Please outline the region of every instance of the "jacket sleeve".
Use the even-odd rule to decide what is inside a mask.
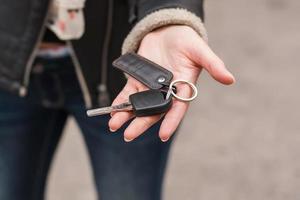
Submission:
[[[169,25],[185,25],[189,26],[195,30],[206,42],[207,40],[207,35],[206,30],[203,24],[204,13],[203,8],[203,0],[128,0],[129,6],[129,19],[133,26],[131,32],[129,33],[124,41],[122,48],[122,53],[132,52],[137,50],[142,39],[150,32],[158,28]]]
[[[145,17],[147,15],[153,12],[161,9],[174,8],[180,8],[188,10],[203,19],[204,15],[203,6],[203,0],[129,0],[130,2],[130,9],[131,11],[130,16],[132,20],[136,20],[139,21]]]

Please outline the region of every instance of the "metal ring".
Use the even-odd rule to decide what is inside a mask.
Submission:
[[[195,85],[192,83],[188,81],[181,79],[176,80],[172,81],[169,87],[171,88],[177,84],[178,83],[185,83],[189,85],[193,91],[193,95],[189,98],[184,98],[179,96],[172,90],[170,90],[170,91],[172,95],[173,96],[177,99],[184,102],[188,102],[192,101],[197,97],[198,93],[198,91]]]

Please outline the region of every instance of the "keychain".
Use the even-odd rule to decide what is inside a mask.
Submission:
[[[166,113],[172,106],[173,98],[183,102],[188,102],[192,101],[197,97],[198,93],[196,86],[192,82],[185,80],[180,79],[172,81],[174,75],[170,71],[149,60],[134,53],[127,53],[119,58],[113,62],[114,67],[119,69],[131,76],[142,83],[146,86],[150,88],[150,90],[135,93],[130,95],[128,101],[124,103],[117,105],[89,110],[86,112],[89,117],[107,114],[113,112],[128,111],[132,111],[138,117],[144,116],[148,116]],[[192,92],[191,97],[182,97],[176,94],[176,85],[180,83],[185,84],[191,88]]]

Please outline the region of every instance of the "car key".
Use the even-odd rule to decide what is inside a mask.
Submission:
[[[88,116],[91,117],[102,115],[109,114],[112,112],[130,111],[133,109],[131,103],[129,102],[125,102],[127,103],[123,103],[118,105],[106,107],[94,109],[88,110],[87,113]]]
[[[110,112],[130,111],[132,110],[135,115],[135,116],[139,117],[144,116],[148,116],[160,114],[167,112],[171,107],[172,103],[172,97],[170,97],[166,99],[166,93],[159,90],[148,90],[146,91],[140,92],[133,94],[129,96],[129,102],[128,102],[114,106],[90,110],[87,111],[87,115],[91,117],[94,116],[102,115],[112,113]]]
[[[171,108],[172,104],[172,97],[170,97],[166,99],[166,94],[168,93],[163,92],[160,90],[149,90],[137,93],[136,93],[129,96],[129,100],[132,106],[134,114],[139,117],[142,116],[148,116],[160,114],[165,113]]]

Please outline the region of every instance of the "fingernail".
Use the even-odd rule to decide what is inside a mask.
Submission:
[[[232,80],[232,83],[235,83],[236,82],[235,78],[232,73],[229,72],[230,75]]]
[[[124,136],[124,141],[126,142],[130,142],[134,140],[132,139],[128,139],[125,137]]]
[[[161,140],[162,142],[166,142],[170,139],[169,138],[163,139],[162,137]]]
[[[233,83],[237,82],[236,81],[235,77],[231,74],[232,82]]]
[[[117,130],[109,128],[110,132],[116,132]]]
[[[233,77],[233,83],[237,82],[236,81],[235,77]]]

